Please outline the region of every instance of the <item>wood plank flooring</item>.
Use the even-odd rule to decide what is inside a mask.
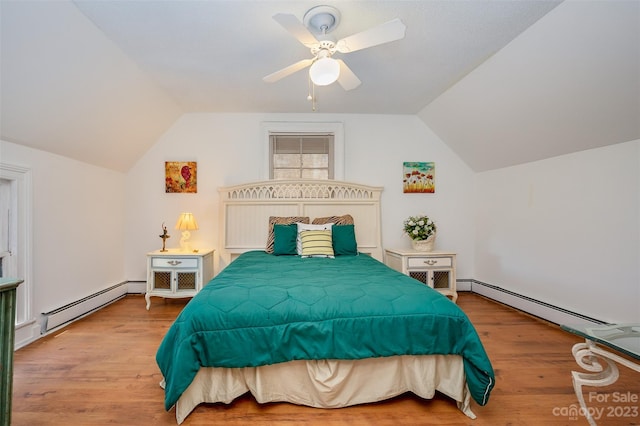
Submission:
[[[401,425],[573,425],[588,425],[583,415],[573,416],[568,410],[577,408],[577,399],[573,391],[570,371],[579,369],[571,354],[571,346],[581,340],[555,326],[474,294],[461,293],[457,302],[471,319],[481,337],[496,372],[496,386],[487,405],[482,407],[472,402],[472,408],[478,418],[474,421],[461,413],[450,398],[438,395],[432,400],[426,400],[407,394],[385,402],[331,410],[308,408],[285,403],[257,404],[251,396],[246,395],[229,404],[204,404],[195,409],[183,425],[318,425],[327,426],[356,425],[394,426]],[[12,425],[176,425],[175,412],[163,409],[163,391],[158,385],[162,377],[155,362],[155,352],[163,336],[186,301],[152,298],[151,311],[146,311],[144,297],[131,295],[32,344],[15,352]],[[591,406],[603,410],[597,425],[640,425],[640,374],[620,366],[620,379],[613,385],[603,388],[585,388],[585,398],[592,397]],[[620,402],[625,395],[632,399]]]

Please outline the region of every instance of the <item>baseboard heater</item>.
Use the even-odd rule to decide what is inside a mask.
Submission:
[[[574,312],[507,290],[500,287],[475,280],[470,280],[470,291],[514,308],[558,325],[562,324],[583,323],[604,324],[606,323],[603,321]]]
[[[460,291],[469,291],[483,296],[545,320],[557,324],[583,323],[588,322],[596,324],[604,324],[605,322],[546,303],[487,283],[472,279],[458,279],[458,283]],[[125,296],[129,293],[145,292],[132,285],[132,282],[126,281],[54,310],[42,314],[43,319],[41,333],[44,334],[52,330],[89,314]],[[144,287],[144,282],[136,283],[140,289]]]
[[[51,311],[42,313],[41,329],[41,333],[44,334],[54,329],[87,315],[125,296],[128,291],[128,282],[125,281],[81,299]]]

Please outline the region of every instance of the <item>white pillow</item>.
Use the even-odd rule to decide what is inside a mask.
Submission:
[[[302,255],[302,243],[300,234],[302,231],[313,230],[331,230],[333,223],[321,224],[307,224],[297,222],[297,234],[296,245],[297,255]]]

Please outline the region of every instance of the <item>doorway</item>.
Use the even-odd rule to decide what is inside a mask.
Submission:
[[[0,163],[0,277],[18,278],[25,281],[17,288],[16,297],[16,343],[18,343],[18,330],[36,322],[32,310],[32,292],[30,254],[31,214],[31,172],[28,168]]]

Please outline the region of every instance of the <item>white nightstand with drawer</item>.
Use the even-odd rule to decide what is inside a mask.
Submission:
[[[428,252],[423,252],[410,249],[385,249],[385,261],[386,265],[413,278],[428,285],[443,294],[451,297],[453,302],[457,301],[456,280],[456,253],[438,251]]]
[[[213,266],[213,258],[214,250],[210,249],[196,252],[186,252],[178,250],[170,250],[163,252],[159,250],[147,253],[147,290],[145,295],[147,311],[150,309],[150,296],[170,298],[177,298],[192,297],[202,289],[204,284],[213,278],[214,271]]]

